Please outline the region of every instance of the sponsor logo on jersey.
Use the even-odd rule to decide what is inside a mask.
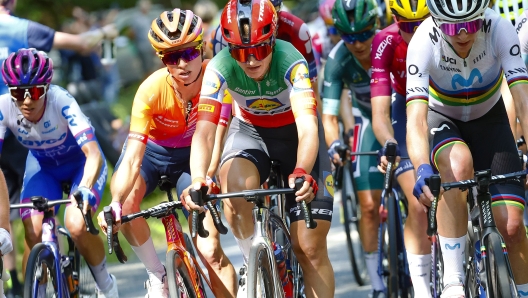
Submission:
[[[383,52],[387,46],[388,45],[390,45],[392,41],[392,35],[388,35],[380,44],[377,49],[376,53],[375,58],[376,59],[380,60],[383,53]]]
[[[294,22],[291,20],[282,15],[281,14],[280,20],[284,23],[292,27],[294,26]]]
[[[51,124],[50,122],[52,121],[45,121],[44,124],[44,128],[49,128]]]
[[[19,136],[17,136],[17,138],[22,145],[29,146],[34,146],[39,147],[46,144],[53,144],[58,142],[66,138],[67,137],[67,133],[65,132],[57,139],[37,140],[25,140],[23,139]]]
[[[273,96],[283,91],[284,89],[283,87],[279,87],[277,90],[267,91],[264,93],[267,95]]]
[[[108,168],[106,163],[104,163],[104,167],[102,172],[98,179],[97,180],[96,185],[97,183],[97,189],[100,191],[104,188],[106,180],[106,179],[108,172]]]
[[[456,62],[457,62],[455,58],[450,57],[443,55],[442,56],[442,61],[446,63],[455,64],[456,66]]]
[[[213,73],[208,73],[208,74],[202,84],[201,93],[203,95],[213,95],[217,93],[220,89],[221,85],[221,83],[217,75]]]
[[[0,112],[0,121],[4,120],[4,117],[1,111]]]
[[[18,128],[18,132],[23,134],[28,135],[28,132],[24,129],[20,127]]]
[[[329,172],[323,171],[324,181],[324,196],[329,197],[333,197],[334,195],[334,181],[331,172]]]
[[[258,99],[254,99],[246,100],[247,107],[250,109],[254,110],[265,111],[269,111],[282,107],[283,105],[278,99],[274,98],[256,98]]]
[[[473,68],[469,76],[466,80],[461,74],[455,74],[452,78],[452,86],[453,90],[457,90],[457,84],[465,88],[469,87],[474,84],[473,83],[475,79],[476,78],[477,78],[479,83],[483,83],[483,79],[482,76],[480,72],[477,68]]]
[[[243,95],[254,95],[256,94],[256,90],[244,90],[238,87],[237,86],[234,90],[234,91]]]
[[[298,63],[298,64],[294,66],[290,75],[290,80],[296,89],[297,88],[302,89],[306,89],[311,88],[311,82],[309,78],[309,75],[307,67],[304,63]]]
[[[147,138],[145,134],[138,133],[134,132],[130,132],[128,135],[128,138],[132,139],[145,143],[147,142]]]
[[[76,122],[75,124],[75,119],[76,115],[74,114],[70,114],[67,112],[70,108],[70,106],[64,106],[61,111],[62,115],[68,122],[70,126],[77,126]]]
[[[372,72],[376,72],[380,73],[385,72],[385,70],[380,68],[374,68],[376,67],[372,68]]]
[[[81,146],[90,141],[94,139],[94,137],[93,133],[90,128],[89,131],[87,131],[83,132],[81,136],[77,137],[77,143],[80,147]]]
[[[199,104],[198,107],[198,112],[202,112],[201,111],[205,112],[209,112],[213,113],[215,109],[215,107],[214,105],[206,104]]]
[[[59,126],[57,124],[56,126],[46,131],[43,131],[42,134],[48,134],[58,129]]]

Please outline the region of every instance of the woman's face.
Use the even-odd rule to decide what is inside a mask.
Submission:
[[[263,78],[269,69],[270,68],[273,52],[272,50],[269,55],[263,59],[259,61],[252,55],[249,56],[248,61],[244,62],[241,62],[237,60],[237,64],[240,66],[247,76],[255,80],[259,80]],[[256,45],[257,46],[263,44],[269,44],[271,39],[268,39]]]
[[[457,54],[459,56],[462,58],[466,58],[468,56],[471,49],[477,37],[478,32],[470,34],[465,31],[466,30],[461,30],[457,35],[451,36],[444,34],[446,40],[450,43]]]
[[[44,111],[45,102],[46,102],[45,98],[46,94],[37,100],[33,100],[27,91],[27,96],[21,101],[16,100],[16,104],[21,113],[28,121],[36,123],[41,118]]]
[[[165,64],[169,72],[174,79],[175,80],[184,84],[189,84],[195,81],[200,74],[201,69],[203,60],[201,59],[202,53],[200,49],[200,55],[192,60],[188,61],[182,58],[179,59],[175,65]],[[175,48],[172,52],[189,48],[194,48],[199,45],[199,42],[195,42],[188,44]]]

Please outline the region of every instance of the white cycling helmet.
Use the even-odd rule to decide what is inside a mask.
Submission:
[[[480,15],[484,13],[489,4],[490,0],[427,0],[426,2],[430,12],[433,17],[440,20],[451,22],[458,22],[466,20],[470,20],[474,19]],[[457,6],[460,1],[461,3],[461,7]]]
[[[496,0],[492,1],[492,5],[493,9],[503,17],[510,20],[514,25],[517,18],[522,14],[525,9],[528,9],[528,0]]]

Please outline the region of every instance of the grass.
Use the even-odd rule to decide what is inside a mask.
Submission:
[[[129,117],[132,106],[133,98],[140,83],[137,83],[122,89],[119,96],[117,103],[112,106],[112,110],[116,116],[126,121]],[[22,221],[18,219],[13,222],[12,231],[16,237],[15,248],[17,252],[16,264],[19,274],[19,278],[23,283],[23,277],[21,271],[22,257],[24,250],[24,231]],[[161,220],[153,219],[149,219],[148,222],[151,232],[151,236],[157,249],[165,249],[166,245],[164,228]],[[144,198],[141,204],[141,210],[146,209],[167,200],[166,194],[157,189],[154,192]],[[108,205],[111,201],[110,186],[111,175],[113,174],[113,169],[109,164],[109,168],[107,182],[100,206],[96,213],[97,214],[101,211],[103,207]],[[124,236],[120,232],[119,236],[122,247],[129,260],[136,259],[136,257]],[[107,254],[107,263],[118,263],[117,258],[113,255],[111,256]],[[64,215],[64,208],[61,208],[57,216],[58,222],[62,223]],[[187,223],[182,213],[180,218],[183,229],[187,231]],[[105,251],[107,252],[106,236],[100,231],[100,236],[105,246]],[[62,247],[68,247],[64,238],[61,244],[66,244]],[[93,216],[94,222],[97,227],[96,215]],[[59,236],[59,239],[63,238]]]

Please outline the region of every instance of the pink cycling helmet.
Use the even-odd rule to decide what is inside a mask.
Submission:
[[[49,84],[51,82],[53,75],[53,64],[51,59],[44,53],[33,48],[27,49],[19,49],[16,53],[11,53],[8,57],[2,64],[1,71],[3,79],[6,85],[11,86],[25,86]]]
[[[331,11],[333,7],[336,0],[321,0],[319,4],[319,13],[321,17],[324,21],[327,26],[333,26],[334,23]]]

